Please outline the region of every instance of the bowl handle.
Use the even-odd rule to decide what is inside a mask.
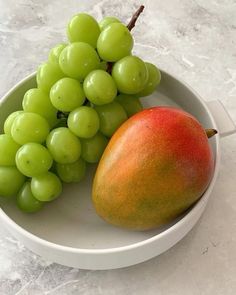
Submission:
[[[236,126],[234,122],[230,116],[228,112],[222,103],[218,100],[212,100],[214,101],[207,102],[207,104],[216,122],[220,136],[223,137],[230,135],[236,132]]]

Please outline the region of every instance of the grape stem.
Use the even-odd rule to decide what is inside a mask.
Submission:
[[[115,63],[111,62],[108,62],[107,65],[107,70],[106,71],[110,74],[111,74],[113,65]]]
[[[145,5],[141,5],[133,15],[130,21],[127,26],[128,30],[131,31],[135,26],[137,20],[140,15],[143,11],[145,7],[143,6]],[[110,74],[111,74],[113,65],[115,63],[111,62],[108,62],[107,69],[106,71]]]
[[[60,111],[58,111],[57,114],[57,119],[62,119],[66,118],[67,120],[69,113],[64,112]]]
[[[143,11],[145,7],[143,6],[145,5],[141,5],[137,11],[135,12],[130,21],[128,25],[127,26],[127,27],[129,30],[130,31],[134,28],[137,20],[140,15]]]

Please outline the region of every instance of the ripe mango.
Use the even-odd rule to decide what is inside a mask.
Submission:
[[[198,121],[190,114],[177,108],[167,107],[154,107],[140,112],[129,119],[115,132],[103,154],[97,169],[93,183],[92,198],[97,213],[105,220],[114,225],[135,230],[145,230],[155,228],[171,221],[181,214],[200,198],[206,189],[211,179],[214,168],[214,160],[213,155],[206,132]]]

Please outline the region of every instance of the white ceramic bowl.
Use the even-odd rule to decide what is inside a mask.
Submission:
[[[142,99],[145,107],[157,105],[174,105],[180,107],[194,115],[206,128],[216,128],[221,133],[210,139],[215,158],[215,170],[213,178],[208,188],[200,200],[182,216],[166,226],[156,230],[141,232],[134,232],[114,227],[106,223],[96,215],[91,202],[91,184],[96,166],[90,167],[86,178],[82,183],[74,185],[65,185],[63,196],[49,204],[40,212],[36,214],[25,214],[19,211],[13,202],[0,198],[0,219],[7,229],[27,247],[44,258],[62,264],[83,269],[111,269],[129,266],[142,262],[160,254],[170,248],[186,235],[195,224],[204,210],[217,177],[220,157],[219,136],[229,134],[236,130],[228,115],[218,100],[206,105],[190,87],[163,71],[161,85],[151,97]],[[34,73],[19,83],[3,97],[0,103],[0,129],[2,129],[5,118],[11,112],[21,108],[22,98],[26,90],[36,86]]]

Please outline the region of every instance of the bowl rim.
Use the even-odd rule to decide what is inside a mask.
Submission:
[[[202,206],[206,202],[209,195],[212,190],[216,180],[218,174],[220,162],[220,153],[219,134],[216,134],[215,138],[216,144],[214,173],[210,183],[200,199],[196,203],[187,214],[171,226],[165,230],[151,237],[135,243],[123,246],[117,247],[98,249],[77,248],[69,246],[66,246],[55,243],[49,241],[39,237],[23,228],[7,215],[7,214],[0,206],[0,216],[4,222],[8,223],[9,226],[17,232],[18,232],[23,236],[28,239],[38,243],[45,247],[48,247],[52,249],[70,253],[79,254],[92,254],[96,255],[103,254],[109,254],[127,251],[142,247],[153,242],[156,242],[166,236],[167,236],[173,232],[177,231],[185,224],[189,222],[196,213]],[[172,75],[166,71],[159,68],[162,73],[167,76],[179,83],[182,87],[186,88],[193,93],[208,115],[212,123],[212,127],[217,129],[217,126],[213,116],[208,107],[206,103],[194,89],[184,81],[180,78]],[[4,95],[0,101],[0,108],[4,103],[8,97],[24,84],[26,81],[31,79],[37,75],[35,71],[21,80],[14,86]]]

